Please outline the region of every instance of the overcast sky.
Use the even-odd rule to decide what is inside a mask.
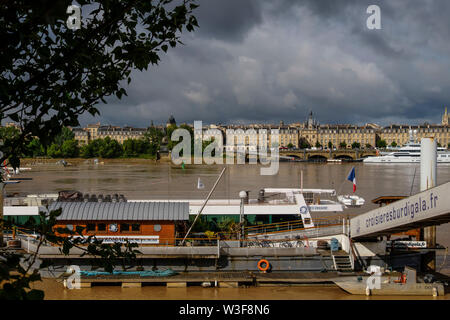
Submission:
[[[286,123],[304,121],[311,109],[319,123],[345,123],[362,124],[370,122],[386,125],[393,123],[417,124],[425,122],[440,123],[445,104],[450,106],[450,0],[200,0],[196,15],[200,26],[196,32],[183,34],[182,40],[185,44],[162,56],[161,63],[145,72],[133,71],[133,80],[127,89],[128,95],[121,100],[110,99],[108,104],[99,106],[101,117],[84,115],[81,120],[82,125],[99,121],[103,124],[128,125],[146,128],[151,122],[164,123],[172,113],[178,123],[201,120],[205,123],[278,123],[281,119]],[[375,3],[381,7],[381,30],[368,30],[366,7]]]

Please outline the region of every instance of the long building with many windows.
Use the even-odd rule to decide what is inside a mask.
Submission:
[[[260,143],[259,129],[267,129],[267,143],[269,147],[276,136],[279,147],[303,148],[307,147],[338,148],[356,146],[360,148],[371,148],[376,147],[378,141],[384,140],[387,146],[403,145],[408,142],[410,135],[410,130],[415,131],[415,135],[418,140],[424,137],[434,137],[440,146],[448,147],[450,143],[450,117],[446,108],[440,124],[404,125],[394,124],[384,127],[371,123],[360,126],[348,124],[329,124],[321,125],[314,119],[311,111],[305,122],[298,122],[287,125],[281,122],[277,125],[269,124],[227,125],[204,125],[202,129],[203,140],[211,139],[215,134],[212,129],[218,129],[222,134],[225,147],[227,137],[226,133],[227,129],[238,130],[233,138],[235,147],[242,140],[247,146],[256,145]],[[98,138],[110,137],[122,144],[126,139],[138,139],[143,137],[147,129],[111,126],[103,126],[99,123],[89,125],[84,128],[74,128],[75,138],[82,145]],[[176,124],[172,115],[166,126]],[[271,130],[278,130],[278,136],[271,135]],[[251,129],[255,132],[249,135]]]
[[[141,128],[126,127],[110,126],[112,125],[105,126],[101,126],[100,123],[88,125],[86,128],[74,128],[71,130],[75,133],[75,138],[80,145],[88,144],[90,141],[101,138],[103,139],[107,137],[117,141],[121,144],[128,139],[139,139],[144,137],[144,135],[147,131],[147,129]]]

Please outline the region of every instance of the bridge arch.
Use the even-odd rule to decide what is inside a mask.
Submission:
[[[334,159],[349,160],[354,160],[354,157],[348,154],[336,154],[338,155],[334,155]]]
[[[289,157],[291,157],[295,159],[295,160],[299,160],[303,159],[302,157],[297,154],[287,154],[284,156]]]
[[[328,158],[326,156],[322,155],[310,155],[308,158],[309,161],[320,162],[326,162]]]

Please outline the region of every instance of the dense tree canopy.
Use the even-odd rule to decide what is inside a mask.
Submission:
[[[96,106],[100,101],[106,103],[105,97],[115,96],[120,99],[126,94],[124,86],[131,81],[130,73],[133,69],[146,70],[150,64],[154,65],[159,62],[161,53],[181,43],[179,37],[184,30],[193,31],[198,24],[192,13],[197,6],[194,0],[76,0],[84,11],[80,30],[70,30],[66,24],[68,16],[66,11],[72,0],[12,0],[0,2],[0,121],[11,120],[20,125],[20,131],[3,128],[0,162],[7,158],[11,166],[18,167],[20,156],[32,150],[33,155],[41,153],[46,145],[56,153],[73,155],[76,150],[73,137],[67,136],[68,132],[62,132],[60,141],[54,140],[64,126],[79,126],[78,116],[86,112],[96,116],[99,112]],[[135,259],[135,244],[126,243],[124,252],[121,244],[107,245],[90,239],[57,237],[53,231],[60,209],[49,213],[41,212],[40,223],[28,226],[40,234],[38,248],[46,241],[60,245],[64,254],[68,254],[71,247],[85,241],[90,244],[83,250],[90,255],[100,257],[105,271],[112,271],[115,261],[129,262]],[[0,299],[43,299],[43,292],[29,289],[29,283],[40,279],[38,270],[31,271],[38,254],[32,254],[25,257],[0,251]],[[114,157],[123,148],[116,140],[107,139],[98,145],[101,157]],[[9,221],[4,227],[4,219],[0,215],[0,239],[4,228],[18,227]],[[73,235],[73,231],[65,230]]]
[[[376,143],[376,147],[379,148],[386,148],[387,146],[387,144],[385,140],[377,140]]]
[[[10,119],[18,123],[22,129],[20,135],[8,141],[4,148],[2,161],[14,154],[20,154],[27,143],[35,137],[39,138],[42,144],[48,145],[64,126],[79,126],[78,116],[87,111],[93,115],[98,114],[97,103],[101,101],[106,102],[104,97],[115,96],[120,99],[126,92],[123,86],[131,81],[130,74],[133,69],[144,70],[151,64],[157,64],[160,59],[160,54],[180,43],[179,37],[182,30],[193,31],[198,25],[192,13],[197,6],[194,0],[107,0],[103,1],[85,0],[78,1],[83,11],[80,30],[72,30],[67,27],[67,7],[72,4],[71,0],[50,1],[46,0],[16,0],[3,2],[0,8],[0,48],[1,53],[0,66],[0,120]]]

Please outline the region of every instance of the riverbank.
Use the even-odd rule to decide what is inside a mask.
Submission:
[[[61,161],[63,160],[67,162],[67,166],[94,165],[94,160],[97,159],[98,165],[111,164],[151,164],[166,163],[170,162],[169,156],[164,156],[159,160],[154,159],[138,158],[115,158],[111,159],[107,158],[49,158],[25,158],[21,159],[21,167],[49,165],[62,166]]]
[[[114,164],[137,164],[154,165],[171,163],[172,161],[170,154],[166,155],[163,155],[157,160],[153,158],[21,158],[21,167],[34,166],[63,166],[62,163],[63,161],[67,163],[66,166],[94,165],[96,159],[97,165]],[[212,162],[216,159],[214,158],[202,158],[203,162],[202,166],[203,165],[209,165],[205,161]],[[186,166],[194,166],[194,156],[191,159],[191,164],[186,164]],[[224,155],[223,162],[225,165],[227,159]],[[234,161],[236,164],[237,159],[234,157]]]

